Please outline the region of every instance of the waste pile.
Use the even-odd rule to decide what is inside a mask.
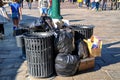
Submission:
[[[29,71],[28,71],[31,76],[36,77],[48,77],[55,74],[62,76],[71,76],[77,73],[77,71],[82,70],[83,67],[87,66],[86,70],[87,69],[90,68],[89,65],[91,65],[92,64],[87,65],[83,65],[87,59],[89,62],[89,58],[93,58],[92,60],[94,61],[94,58],[99,56],[101,56],[102,41],[97,38],[98,37],[93,36],[93,30],[94,26],[92,25],[70,25],[68,26],[64,25],[64,22],[59,23],[58,21],[56,24],[59,27],[55,28],[53,22],[51,18],[47,16],[45,16],[38,19],[34,21],[34,22],[29,25],[27,25],[28,32],[24,33],[24,34],[22,33],[24,36],[25,43],[26,57],[28,64]],[[47,72],[48,69],[51,69],[51,71]],[[48,63],[52,65],[50,67],[48,64]],[[92,68],[93,66],[94,68],[94,63],[93,64]],[[42,69],[46,69],[47,70],[42,70]],[[51,60],[52,62],[49,61]],[[25,35],[26,34],[28,35]],[[33,71],[35,72],[32,72]]]

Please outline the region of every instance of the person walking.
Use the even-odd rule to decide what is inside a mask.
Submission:
[[[2,0],[0,0],[0,38],[4,38],[4,23],[8,22],[8,20],[10,20],[6,10],[5,8]]]
[[[18,2],[23,9],[23,0],[18,0]]]
[[[50,3],[48,11],[48,15],[51,16],[52,14],[52,0],[49,0]]]
[[[99,9],[100,4],[100,0],[95,0],[96,7],[96,11],[100,10]]]
[[[117,0],[117,9],[120,10],[120,0]]]
[[[102,0],[102,10],[106,10],[107,2],[107,0]]]
[[[80,9],[82,7],[83,1],[84,0],[77,0],[77,1],[79,5],[78,5]]]
[[[32,4],[33,0],[26,0],[28,4],[29,9],[33,8],[32,7]]]
[[[115,9],[116,11],[117,7],[117,0],[111,0],[111,10]]]
[[[40,12],[40,16],[47,16],[47,13],[49,12],[47,12],[50,6],[50,4],[49,0],[39,0],[38,3],[38,7]]]
[[[11,8],[11,12],[13,24],[13,30],[19,29],[18,28],[18,27],[20,19],[22,19],[22,10],[20,4],[19,5],[18,0],[13,0],[13,2],[9,4]]]

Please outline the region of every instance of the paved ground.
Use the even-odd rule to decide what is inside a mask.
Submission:
[[[85,9],[79,9],[75,8],[77,9],[61,9],[61,15],[62,15],[64,19],[66,19],[70,21],[70,24],[90,24],[95,25],[94,31],[94,35],[99,36],[100,38],[103,42],[102,57],[96,58],[95,61],[95,66],[93,70],[91,71],[86,72],[82,72],[73,76],[69,77],[65,77],[55,76],[49,78],[41,79],[34,79],[29,77],[27,70],[27,65],[26,60],[22,60],[21,57],[22,51],[21,53],[21,48],[19,48],[16,46],[16,42],[15,37],[12,36],[12,22],[5,24],[5,38],[4,40],[0,40],[0,80],[120,80],[120,35],[119,37],[120,33],[120,11],[106,11],[98,12]],[[39,17],[39,13],[38,9],[35,8],[30,10],[26,8],[24,8],[23,11],[23,19],[21,22],[21,23],[30,22],[35,19]],[[9,12],[9,8],[7,8],[8,13]]]

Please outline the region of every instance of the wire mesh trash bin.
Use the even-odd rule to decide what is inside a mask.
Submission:
[[[76,40],[83,39],[81,40],[85,39],[89,39],[93,34],[93,30],[94,26],[92,25],[82,25],[78,24],[80,25],[72,25],[72,28],[75,32],[75,41],[78,41]]]
[[[28,71],[31,76],[36,77],[48,77],[52,75],[54,71],[54,57],[53,50],[54,36],[52,32],[38,32],[40,33],[36,33],[26,34],[24,38],[25,40],[26,57],[28,64]]]
[[[17,35],[16,38],[17,47],[23,48],[22,49],[22,56],[26,57],[25,46],[24,35]]]

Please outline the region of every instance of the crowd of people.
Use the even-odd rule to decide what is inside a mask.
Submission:
[[[110,3],[110,9],[113,10],[118,10],[116,9],[120,10],[120,0],[78,0],[77,2],[79,3],[79,7],[82,7],[82,4],[85,4],[87,6],[88,10],[89,8],[93,10],[96,9],[98,12],[99,9],[104,10],[106,10],[107,6],[107,3]]]
[[[106,10],[108,1],[110,4],[110,9],[113,10],[113,9],[118,10],[116,9],[120,10],[120,0],[68,0],[68,2],[73,3],[78,3],[79,5],[77,6],[82,7],[84,6],[82,5],[87,5],[85,6],[89,9],[96,10],[98,11],[99,9],[104,10]],[[24,7],[23,4],[24,0],[12,0],[11,4],[10,2],[9,5],[11,10],[11,14],[13,25],[13,30],[14,30],[18,29],[20,20],[22,20],[22,8]],[[41,16],[51,15],[52,5],[52,0],[37,0],[38,9],[40,13],[40,17]],[[4,7],[4,2],[3,4],[2,0],[0,0],[0,20],[1,18],[0,23],[0,33],[4,34],[4,27],[3,27],[5,22],[10,21],[10,20],[9,16],[8,16],[6,11]],[[30,9],[32,8],[32,4],[33,0],[25,0],[28,4],[28,8]],[[61,4],[62,3],[66,1],[63,0],[59,0]]]
[[[84,6],[82,5],[87,5],[85,6],[89,9],[96,10],[98,11],[99,9],[104,10],[106,10],[108,6],[108,2],[110,5],[110,9],[113,10],[120,10],[120,0],[69,0],[67,1],[71,3],[75,4],[73,3],[78,3],[78,7],[80,8]],[[60,0],[61,3],[65,2],[65,0]]]
[[[11,18],[13,19],[11,19],[13,23],[13,33],[15,29],[16,30],[19,29],[19,23],[21,19],[22,21],[22,14],[23,2],[25,1],[21,0],[11,0],[13,1],[8,3],[10,7],[11,11],[10,9],[11,14]],[[8,15],[6,10],[4,6],[6,4],[1,0],[0,1],[0,38],[2,33],[3,36],[4,34],[4,23],[8,23],[6,22],[10,21],[10,17]],[[49,12],[48,14],[48,9],[51,9],[52,1],[53,0],[38,0],[38,8],[40,12],[40,16],[45,16],[52,13]],[[32,8],[32,4],[33,0],[26,0],[26,1],[28,4],[28,8],[31,9]]]

